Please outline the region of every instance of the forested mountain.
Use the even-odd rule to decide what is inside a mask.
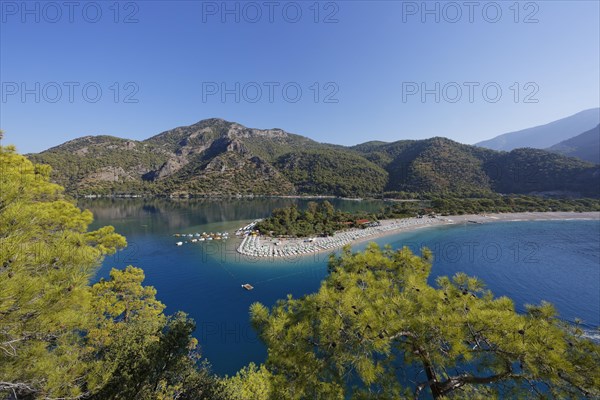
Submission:
[[[85,137],[71,141],[38,154],[28,155],[33,161],[53,166],[53,179],[74,195],[146,194],[180,196],[319,194],[345,196],[377,196],[386,192],[471,194],[496,192],[509,193],[553,192],[573,195],[600,196],[600,167],[577,160],[541,150],[519,149],[506,153],[463,144],[439,137],[423,140],[403,140],[391,143],[373,141],[351,147],[325,144],[278,129],[261,130],[248,128],[239,124],[218,119],[207,119],[194,124],[167,131],[143,141],[134,141],[107,136]]]
[[[132,191],[142,190],[147,174],[157,170],[169,160],[171,153],[149,143],[118,138],[110,136],[86,136],[65,143],[36,155],[30,155],[29,159],[51,165],[53,169],[53,180],[66,188],[69,193],[76,193],[83,188],[92,188],[99,192],[105,192],[121,186],[130,186]]]
[[[445,138],[432,138],[418,141],[400,141],[392,143],[368,143],[352,148],[386,170],[389,175],[386,191],[449,193],[468,195],[479,192],[516,193],[520,194],[550,192],[598,197],[600,182],[600,168],[580,160],[559,155],[536,149],[516,149],[509,152],[501,152],[457,143]]]
[[[598,164],[600,164],[600,125],[597,125],[596,127],[579,135],[559,143],[546,150],[567,156],[580,158],[580,159]]]
[[[595,108],[582,111],[571,116],[542,125],[500,135],[488,140],[476,143],[476,146],[484,147],[488,149],[509,151],[518,148],[526,148],[524,147],[543,149],[547,148],[591,129],[600,123],[600,108]]]
[[[491,179],[486,173],[483,167],[486,160],[498,153],[458,143],[445,138],[436,137],[424,140],[410,140],[391,143],[368,143],[356,146],[353,149],[386,170],[390,176],[386,185],[386,191],[431,192],[441,192],[445,191],[464,192],[491,191]]]

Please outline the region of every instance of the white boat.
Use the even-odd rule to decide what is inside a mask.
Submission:
[[[183,244],[183,242],[177,242],[176,245],[178,246],[182,246]]]

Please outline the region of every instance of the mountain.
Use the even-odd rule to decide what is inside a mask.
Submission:
[[[385,191],[392,191],[449,193],[466,195],[489,192],[522,194],[539,193],[557,193],[590,196],[597,197],[600,193],[600,167],[580,160],[559,155],[536,149],[517,149],[510,152],[496,151],[458,143],[445,138],[436,137],[424,140],[400,141],[392,143],[380,144],[365,143],[352,148],[387,171],[389,176]]]
[[[524,149],[502,152],[462,144],[440,137],[423,140],[403,140],[391,143],[373,141],[350,147],[322,143],[279,129],[254,129],[220,119],[208,119],[189,126],[183,126],[159,134],[143,141],[136,141],[107,136],[88,136],[73,140],[38,154],[27,155],[32,161],[52,165],[53,179],[75,195],[139,194],[181,196],[250,195],[290,195],[299,194],[353,196],[381,195],[386,192],[441,193],[465,196],[492,192],[509,193],[555,192],[564,194],[600,197],[600,166],[542,150]]]
[[[407,140],[384,144],[370,142],[356,146],[353,149],[371,161],[388,171],[389,177],[386,187],[386,191],[429,192],[475,192],[483,190],[491,190],[490,180],[483,168],[483,160],[493,152],[467,145],[460,144],[445,138],[437,137],[424,140]]]
[[[596,164],[600,164],[600,125],[597,125],[596,127],[588,131],[559,143],[548,148],[547,150],[553,152],[567,156],[579,158],[586,161],[592,162]]]
[[[248,195],[252,194],[291,195],[301,193],[318,194],[325,193],[343,196],[357,195],[361,196],[382,191],[387,178],[386,172],[353,152],[340,146],[322,144],[307,138],[277,129],[263,130],[247,128],[239,124],[218,119],[207,119],[190,126],[175,128],[140,142],[107,136],[87,137],[76,139],[38,154],[29,155],[30,160],[51,165],[54,170],[54,179],[76,195],[123,193],[168,194],[182,197],[188,194],[217,195]],[[355,168],[365,172],[351,183],[344,182]],[[296,165],[302,165],[303,173],[298,172]]]
[[[78,194],[82,188],[93,187],[98,193],[105,193],[113,188],[125,183],[131,185],[133,191],[143,191],[145,184],[145,176],[166,163],[171,155],[159,147],[149,143],[102,135],[104,136],[86,136],[65,143],[38,154],[27,155],[32,160],[39,163],[50,164],[53,168],[53,179],[71,193]],[[82,194],[88,194],[85,190]]]
[[[580,112],[571,116],[543,125],[500,135],[492,139],[476,143],[476,146],[484,147],[488,149],[509,151],[518,148],[533,148],[544,149],[593,128],[600,123],[600,108],[595,108]]]

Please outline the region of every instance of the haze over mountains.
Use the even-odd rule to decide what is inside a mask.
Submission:
[[[580,159],[598,164],[600,163],[600,125],[597,125],[596,127],[576,136],[561,142],[548,148],[549,151],[568,156],[580,158]]]
[[[532,148],[545,149],[585,132],[597,126],[600,122],[600,108],[594,108],[585,110],[571,116],[543,125],[504,134],[495,137],[475,144],[477,146],[483,147],[495,150],[500,150],[509,151],[518,148],[523,148],[528,147]]]
[[[401,140],[393,143],[369,142],[351,147],[325,144],[278,129],[253,129],[220,119],[208,119],[189,126],[178,127],[142,141],[129,140],[108,136],[88,136],[73,140],[38,154],[28,155],[33,161],[52,165],[53,178],[72,194],[81,195],[139,194],[181,196],[250,195],[291,195],[298,194],[354,196],[407,195],[399,192],[468,195],[497,192],[502,193],[533,193],[550,192],[580,196],[600,196],[600,166],[538,149],[518,149],[507,153],[459,143],[440,137],[423,140]]]

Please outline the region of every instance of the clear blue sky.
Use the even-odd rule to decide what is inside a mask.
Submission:
[[[361,1],[320,2],[316,8],[313,1],[277,1],[272,10],[263,2],[227,2],[232,14],[223,13],[223,2],[179,1],[152,1],[120,2],[117,11],[112,2],[81,2],[71,10],[60,1],[48,6],[46,2],[14,2],[1,0],[0,24],[0,80],[2,84],[0,127],[6,131],[5,143],[15,143],[21,152],[36,152],[83,135],[105,134],[142,140],[165,130],[215,116],[257,128],[277,127],[327,143],[354,144],[366,141],[445,136],[464,143],[473,143],[503,133],[544,123],[600,105],[599,1],[549,1],[527,2],[479,2],[471,10],[462,2],[426,2],[433,14],[423,13],[423,2]],[[239,81],[239,103],[231,93],[221,99],[221,83],[233,90]],[[439,103],[433,93],[420,97],[421,83],[433,90],[439,81]],[[465,82],[474,82],[472,102]],[[496,87],[502,89],[502,96],[494,103]],[[269,98],[269,82],[274,82],[272,102]],[[98,87],[103,91],[97,102],[93,102]],[[303,96],[293,103],[298,86]],[[456,85],[460,87],[463,95],[457,99]],[[316,101],[315,81],[320,88]],[[481,90],[487,84],[487,98]],[[256,86],[263,87],[259,98]],[[287,83],[287,98],[282,93]]]

